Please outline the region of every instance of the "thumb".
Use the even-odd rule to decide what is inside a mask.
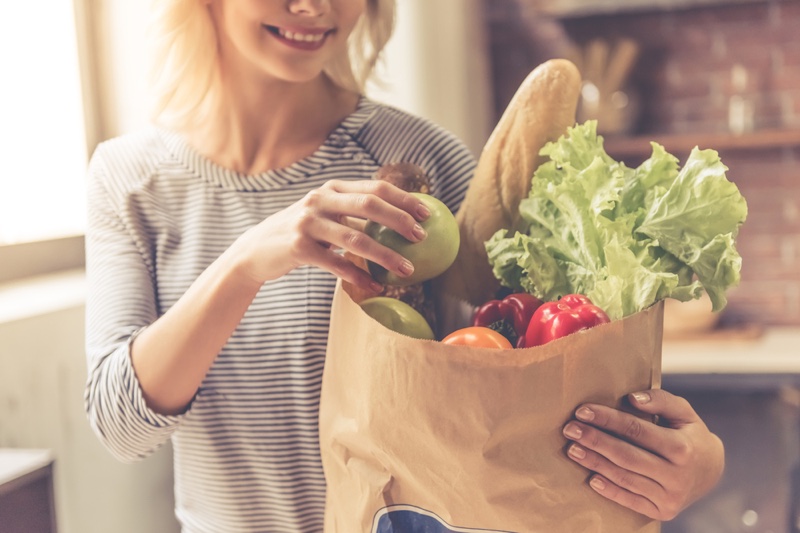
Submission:
[[[700,418],[687,400],[661,389],[651,389],[646,391],[635,392],[628,395],[628,399],[633,407],[645,413],[654,415],[658,415],[662,425],[667,425],[673,427],[699,422]]]

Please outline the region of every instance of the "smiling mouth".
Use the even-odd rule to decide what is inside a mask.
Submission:
[[[315,49],[321,47],[326,39],[334,30],[319,31],[308,33],[292,31],[277,27],[268,25],[264,25],[265,29],[276,37],[281,41],[292,46],[307,49]]]

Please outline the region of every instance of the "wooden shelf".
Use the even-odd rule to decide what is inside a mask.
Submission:
[[[543,15],[564,19],[593,16],[612,15],[636,12],[664,12],[701,7],[714,6],[728,6],[735,4],[763,3],[767,0],[529,0],[534,11]]]
[[[607,152],[613,157],[623,159],[627,158],[646,159],[652,152],[650,142],[654,141],[662,145],[669,152],[679,157],[686,156],[696,146],[702,149],[712,149],[722,152],[734,150],[738,151],[781,148],[786,147],[800,147],[800,129],[795,130],[765,130],[750,132],[742,135],[726,134],[709,134],[661,135],[656,134],[625,137],[604,136],[605,140],[604,145]]]

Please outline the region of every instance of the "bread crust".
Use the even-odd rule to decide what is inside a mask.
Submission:
[[[539,65],[522,82],[486,143],[464,200],[456,215],[461,235],[459,254],[452,266],[436,280],[436,290],[476,306],[494,297],[500,286],[492,271],[485,248],[485,243],[497,230],[504,229],[514,231],[526,229],[518,211],[520,201],[528,196],[534,172],[546,159],[538,153],[546,143],[557,139],[575,124],[577,107],[581,88],[581,77],[576,65],[565,59],[553,59]]]

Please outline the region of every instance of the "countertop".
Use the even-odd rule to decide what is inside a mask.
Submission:
[[[722,374],[745,375],[778,375],[782,374],[800,376],[800,328],[789,327],[783,328],[772,328],[731,331],[712,331],[705,335],[698,335],[681,339],[665,337],[662,352],[662,373],[666,375],[671,374]]]
[[[13,483],[27,478],[42,470],[51,466],[53,462],[53,456],[49,450],[31,449],[18,449],[0,448],[0,492]]]
[[[790,387],[795,389],[800,388],[800,327],[777,327],[733,332],[713,331],[708,334],[679,339],[665,337],[662,350],[662,372],[664,382],[673,385],[685,385],[695,387],[728,387],[735,386],[744,388],[769,389]]]

